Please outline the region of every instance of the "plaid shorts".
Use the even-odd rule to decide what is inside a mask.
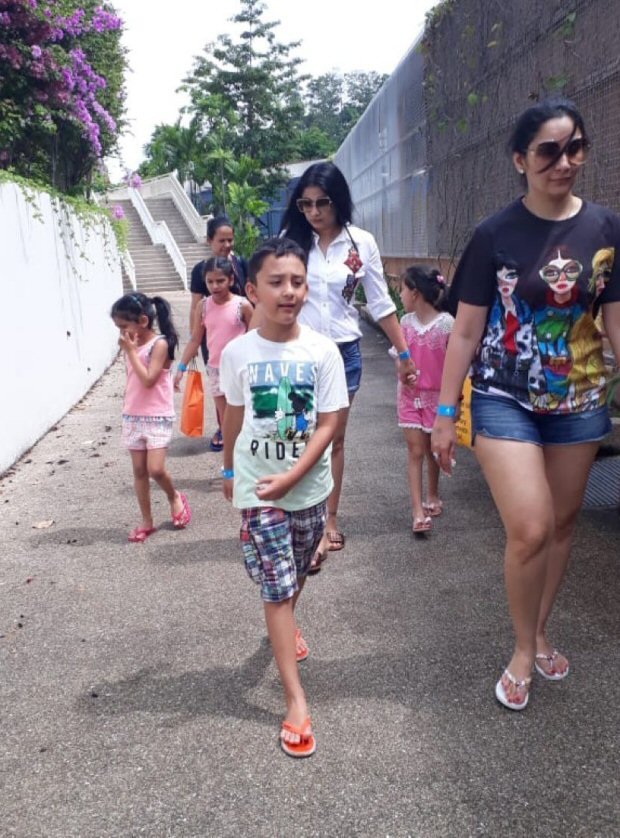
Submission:
[[[174,417],[133,416],[123,414],[122,419],[122,426],[121,437],[123,445],[130,450],[150,450],[168,447],[172,438]]]
[[[269,602],[279,602],[289,599],[299,589],[298,580],[307,574],[312,558],[318,547],[324,531],[326,515],[326,500],[305,510],[289,512],[275,507],[255,507],[242,510],[242,524],[240,534],[246,569],[251,579],[261,586],[262,599]]]

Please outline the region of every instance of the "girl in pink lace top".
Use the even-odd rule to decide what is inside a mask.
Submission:
[[[432,518],[442,514],[442,502],[438,495],[439,467],[431,455],[430,436],[436,415],[444,360],[453,319],[444,309],[445,281],[438,271],[413,265],[403,273],[401,297],[406,312],[399,323],[418,373],[414,386],[398,383],[398,422],[404,433],[408,450],[408,473],[412,504],[414,533],[426,533],[432,529]],[[428,474],[427,500],[423,500],[423,464],[426,459]]]

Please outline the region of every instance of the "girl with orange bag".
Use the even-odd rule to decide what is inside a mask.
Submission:
[[[247,331],[253,312],[253,307],[249,301],[233,292],[235,280],[234,267],[230,260],[222,257],[214,257],[206,260],[204,267],[205,282],[210,295],[204,299],[201,305],[195,308],[192,326],[192,336],[184,351],[174,379],[174,386],[178,391],[184,372],[188,370],[187,363],[196,356],[206,331],[209,361],[206,367],[207,377],[207,386],[214,400],[218,423],[218,428],[221,428],[226,401],[219,387],[219,363],[222,350],[231,340]],[[221,450],[222,444],[221,431],[217,431],[219,438],[216,444],[211,444],[211,450]]]

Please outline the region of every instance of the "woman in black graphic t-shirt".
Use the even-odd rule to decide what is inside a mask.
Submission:
[[[589,149],[584,123],[573,102],[553,98],[526,110],[518,120],[511,141],[512,159],[527,185],[525,195],[478,226],[461,259],[452,286],[452,300],[458,308],[445,362],[438,414],[432,437],[432,448],[444,470],[450,471],[455,448],[454,410],[471,363],[472,367],[472,417],[476,453],[506,529],[505,578],[516,643],[512,658],[496,685],[496,699],[512,710],[523,710],[528,703],[532,668],[547,680],[562,680],[569,672],[569,660],[554,648],[547,636],[547,622],[566,570],[572,533],[598,443],[611,430],[605,402],[605,382],[601,337],[593,319],[602,307],[604,326],[617,358],[620,354],[620,221],[611,211],[576,197],[572,188]]]

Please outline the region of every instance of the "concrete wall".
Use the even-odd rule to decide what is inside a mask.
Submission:
[[[117,351],[117,331],[108,315],[111,304],[122,294],[120,259],[111,226],[103,221],[85,222],[44,193],[26,192],[14,183],[0,184],[0,289],[3,356],[0,365],[0,390],[2,401],[0,413],[0,474],[81,399],[114,359]]]

